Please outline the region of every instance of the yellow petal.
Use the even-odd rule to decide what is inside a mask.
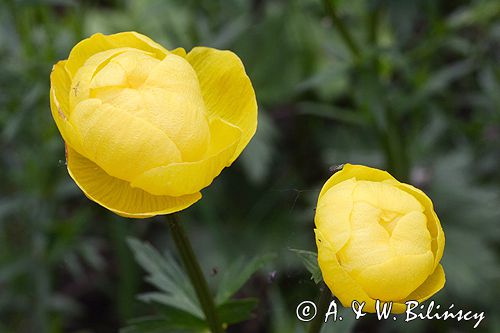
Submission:
[[[210,139],[210,133],[205,106],[196,73],[188,62],[183,58],[174,54],[170,54],[153,69],[141,89],[143,100],[143,107],[138,111],[138,116],[155,124],[167,134],[176,144],[181,152],[184,161],[198,161],[205,155]]]
[[[127,84],[127,74],[124,68],[115,62],[111,60],[108,64],[97,73],[96,73],[89,86],[89,89],[94,89],[108,87],[125,87]]]
[[[392,259],[393,254],[389,245],[389,235],[385,229],[378,222],[380,211],[379,209],[370,205],[365,202],[355,202],[352,210],[350,219],[351,223],[351,233],[349,241],[346,244],[338,253],[338,258],[344,268],[351,272],[362,270],[368,266],[380,264]],[[324,236],[330,237],[329,234]]]
[[[186,58],[193,67],[197,74],[209,116],[210,117],[219,117],[236,126],[242,130],[242,137],[234,154],[231,159],[231,162],[236,159],[255,133],[257,124],[257,104],[254,91],[251,83],[239,58],[233,53],[229,51],[222,51],[210,48],[202,47],[196,47],[187,54]]]
[[[86,99],[90,98],[91,92],[92,79],[97,72],[115,57],[127,51],[134,50],[129,48],[119,48],[115,49],[107,50],[96,54],[87,59],[83,66],[79,68],[75,74],[73,75],[69,99],[70,105],[70,109],[73,110],[77,104]],[[116,77],[112,79],[116,81]],[[114,76],[116,76],[115,72]]]
[[[221,119],[212,119],[210,126],[212,140],[208,153],[208,157],[200,161],[192,162],[174,163],[149,170],[138,177],[131,183],[132,186],[141,188],[151,193],[159,195],[168,195],[177,196],[197,192],[209,185],[228,163],[230,159],[233,155],[238,143],[241,132],[238,128],[233,126]]]
[[[71,51],[66,66],[71,75],[75,75],[79,68],[93,55],[103,51],[125,47],[137,49],[152,53],[157,59],[162,60],[169,52],[164,48],[152,40],[148,37],[136,32],[123,32],[115,34],[109,35],[104,35],[100,33],[95,34],[90,37],[79,42]]]
[[[359,272],[352,273],[354,278],[362,287],[371,298],[387,301],[403,299],[406,297],[424,282],[432,271],[434,259],[432,252],[428,251],[427,253],[415,255],[396,256],[386,262],[376,265],[370,266]]]
[[[90,87],[91,89],[107,87],[139,87],[146,79],[152,70],[161,62],[149,53],[137,50],[129,50],[131,51],[126,51],[114,57],[101,69],[94,76]]]
[[[318,263],[322,273],[323,279],[331,291],[340,301],[345,307],[350,307],[353,300],[360,302],[358,303],[366,302],[364,309],[369,312],[374,312],[375,308],[375,302],[361,287],[358,282],[353,279],[346,270],[342,268],[337,259],[337,257],[330,244],[319,229],[315,229],[316,241],[318,249]]]
[[[405,214],[414,211],[424,211],[424,208],[417,199],[413,196],[388,183],[372,181],[360,180],[358,178],[357,186],[353,193],[354,200],[367,202],[373,206],[381,209],[382,210],[393,212],[400,214]]]
[[[322,230],[323,235],[327,236],[329,241],[333,247],[333,251],[336,252],[340,250],[347,242],[351,234],[351,229],[350,216],[353,206],[352,193],[356,185],[355,179],[349,179],[328,190],[318,203],[315,216],[315,224],[317,228]]]
[[[343,166],[342,170],[339,171],[333,174],[324,185],[320,193],[319,198],[329,189],[337,184],[342,182],[348,179],[354,178],[357,180],[366,180],[376,182],[381,182],[387,180],[396,180],[388,172],[381,170],[361,165],[353,165],[348,163]]]
[[[109,175],[97,165],[68,146],[66,147],[68,171],[71,176],[87,197],[104,207],[122,216],[134,218],[145,218],[157,215],[168,214],[182,210],[193,204],[201,198],[201,194],[199,193],[176,197],[166,196],[156,196],[139,189],[131,187],[126,181],[120,180]]]
[[[59,109],[55,110],[59,117],[58,118],[66,119],[69,118],[69,96],[71,83],[71,79],[69,75],[66,70],[65,65],[66,61],[60,61],[54,65],[50,76],[51,86],[51,96]]]
[[[137,117],[143,113],[147,113],[148,109],[145,109],[143,95],[140,89],[117,87],[107,87],[105,88],[94,89],[92,93],[92,97],[101,100],[103,104],[108,104],[120,110],[128,113],[132,116],[136,116]],[[139,117],[158,128],[159,127],[157,123],[150,119],[144,119],[147,117]]]
[[[50,78],[51,83],[50,94],[50,100],[51,112],[57,126],[65,142],[80,150],[81,150],[80,141],[78,135],[73,126],[69,121],[69,97],[71,81],[68,73],[65,68],[65,61],[59,61],[53,68]]]
[[[433,204],[431,200],[424,192],[419,189],[414,187],[411,185],[402,183],[398,185],[400,189],[409,193],[419,200],[419,201],[425,208],[424,212],[426,216],[427,220],[427,227],[430,233],[432,241],[431,242],[431,249],[435,256],[434,267],[435,269],[437,267],[442,257],[444,251],[445,241],[445,236],[438,217],[434,210]]]
[[[70,120],[73,125],[80,133],[86,157],[93,161],[113,177],[129,181],[145,171],[158,166],[180,161],[180,154],[174,143],[160,130],[149,123],[124,111],[116,108],[109,104],[104,104],[98,99],[88,99],[78,104],[71,116]]]
[[[446,280],[444,271],[442,265],[438,265],[434,271],[425,281],[425,282],[409,295],[406,297],[405,301],[400,302],[402,303],[411,300],[415,300],[421,302],[426,300],[443,288]]]
[[[413,211],[401,217],[397,222],[390,239],[390,247],[399,255],[404,255],[421,254],[431,250],[431,238],[426,226],[427,223],[425,215],[421,212],[417,211]]]
[[[170,53],[174,54],[178,56],[180,56],[184,58],[186,57],[186,52],[184,48],[180,47],[179,47],[175,49],[170,51]]]

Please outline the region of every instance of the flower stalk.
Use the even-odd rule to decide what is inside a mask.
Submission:
[[[206,321],[212,333],[224,333],[224,329],[220,322],[213,299],[204,276],[195,255],[188,237],[175,214],[170,214],[166,216],[171,231],[172,237],[174,241],[189,278],[194,288],[203,311],[205,315]]]
[[[312,321],[310,325],[308,333],[319,333],[323,324],[326,312],[327,312],[330,303],[332,299],[332,295],[328,287],[322,281],[320,288],[320,294],[318,302],[318,308],[317,313],[315,317]]]

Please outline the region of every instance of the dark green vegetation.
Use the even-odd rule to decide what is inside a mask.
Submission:
[[[2,0],[0,10],[0,332],[115,332],[128,325],[126,332],[174,332],[170,329],[137,327],[137,317],[160,316],[164,328],[168,319],[199,322],[151,296],[170,291],[158,270],[162,261],[151,248],[127,237],[148,240],[156,249],[176,255],[165,219],[129,220],[115,216],[87,199],[68,177],[64,162],[64,146],[49,112],[49,76],[53,63],[66,57],[75,43],[95,32],[141,31],[169,48],[203,45],[233,50],[241,57],[254,84],[260,107],[259,130],[241,158],[204,191],[202,201],[180,214],[210,284],[226,299],[244,283],[225,276],[251,275],[252,268],[260,268],[236,294],[236,298],[258,298],[250,320],[231,327],[228,332],[304,332],[307,327],[295,318],[295,306],[304,300],[317,298],[318,290],[293,248],[314,250],[313,210],[319,189],[330,175],[329,167],[346,162],[359,163],[388,169],[396,176],[425,190],[434,201],[447,238],[443,261],[448,283],[434,298],[442,305],[487,312],[477,332],[499,332],[500,328],[500,97],[500,2],[495,0],[460,1],[338,0],[328,11],[321,0],[143,0],[139,1]],[[323,332],[470,332],[474,323],[449,321],[380,322],[369,318],[327,324]],[[223,313],[232,319],[253,309],[253,300],[236,302]]]

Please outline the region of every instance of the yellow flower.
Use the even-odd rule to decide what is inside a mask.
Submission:
[[[221,171],[238,157],[255,132],[257,124],[257,106],[253,88],[240,60],[234,53],[199,46],[187,53],[181,48],[169,51],[145,36],[135,32],[124,32],[112,35],[96,34],[78,43],[72,50],[67,60],[58,62],[52,70],[50,96],[52,114],[66,145],[66,155],[69,174],[88,197],[108,209],[122,216],[141,218],[178,211],[190,206],[201,198],[200,190],[208,186]]]
[[[443,253],[445,242],[444,234],[432,203],[425,193],[410,185],[398,182],[387,172],[359,165],[346,164],[343,169],[332,176],[323,187],[319,196],[315,218],[318,261],[325,282],[333,293],[346,307],[350,307],[353,301],[366,302],[365,311],[374,312],[376,300],[393,303],[392,313],[401,313],[406,309],[405,302],[411,300],[424,301],[444,287],[445,279],[443,268],[439,263]]]

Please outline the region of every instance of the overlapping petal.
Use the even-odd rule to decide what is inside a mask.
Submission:
[[[421,302],[426,300],[443,288],[446,280],[444,270],[442,265],[438,264],[438,266],[434,269],[433,273],[429,276],[423,284],[422,284],[414,291],[409,295],[406,298],[402,303],[407,301],[414,300]]]
[[[354,279],[358,282],[371,298],[387,301],[403,299],[420,286],[432,272],[432,268],[434,259],[432,253],[429,251],[423,254],[400,256],[396,256],[382,263],[375,265],[370,265],[358,273],[355,274]]]
[[[218,118],[211,120],[210,126],[212,141],[206,158],[196,162],[187,162],[173,163],[168,165],[155,168],[147,171],[132,181],[131,186],[141,188],[153,194],[178,196],[197,192],[209,185],[214,179],[230,161],[237,147],[242,132],[236,127]]]
[[[82,67],[89,58],[98,53],[105,51],[127,47],[128,48],[141,50],[152,53],[161,61],[169,52],[164,48],[152,40],[148,37],[136,32],[122,32],[117,34],[107,35],[97,33],[88,38],[81,41],[71,51],[67,61],[66,66],[71,76],[74,76],[78,70]]]
[[[240,59],[233,53],[229,51],[224,51],[203,47],[195,47],[187,54],[186,58],[193,67],[198,77],[203,97],[206,105],[209,118],[216,117],[223,119],[241,129],[242,135],[239,143],[231,160],[231,162],[236,159],[255,133],[257,124],[257,104],[253,88]]]
[[[111,49],[96,54],[92,56],[73,74],[70,95],[70,109],[75,108],[78,103],[86,99],[91,97],[92,82],[95,75],[102,69],[115,57],[129,51],[134,51],[134,49],[125,47],[123,48]]]
[[[319,201],[316,208],[315,221],[316,227],[321,229],[329,236],[329,240],[335,252],[339,251],[347,242],[351,235],[350,215],[353,208],[352,194],[356,185],[355,181],[352,178],[343,182],[334,188],[330,188],[324,195],[321,201]]]
[[[372,168],[361,165],[353,165],[346,163],[348,164],[343,165],[342,169],[333,174],[324,185],[319,195],[319,199],[329,189],[339,183],[344,181],[348,179],[354,178],[358,180],[369,180],[375,182],[380,182],[388,180],[395,180],[394,177],[387,172],[382,170]]]
[[[50,78],[51,83],[50,94],[50,103],[52,115],[55,122],[65,142],[80,150],[81,152],[81,140],[78,133],[69,121],[70,112],[69,103],[69,97],[71,81],[65,67],[65,61],[59,61],[53,68]]]
[[[110,175],[120,179],[130,181],[145,171],[159,166],[181,161],[180,153],[172,140],[160,130],[149,123],[117,108],[110,104],[103,103],[98,99],[88,99],[78,104],[69,119],[81,136],[85,156],[96,163]]]
[[[424,212],[426,216],[427,220],[427,229],[429,230],[431,237],[431,244],[432,250],[435,256],[434,268],[438,268],[437,267],[443,255],[445,243],[445,238],[443,230],[438,217],[434,210],[433,204],[429,197],[422,191],[408,184],[399,183],[398,186],[401,189],[411,194],[420,201],[420,202],[425,208]]]
[[[134,218],[144,218],[160,214],[167,214],[181,210],[193,204],[201,198],[201,194],[197,193],[181,196],[157,196],[147,192],[138,188],[132,188],[128,182],[119,179],[111,176],[96,164],[78,153],[70,147],[66,146],[68,169],[71,176],[87,197],[104,207],[122,216]]]
[[[207,151],[210,139],[210,133],[206,110],[196,73],[187,61],[183,58],[174,54],[170,54],[153,69],[141,89],[142,99],[142,110],[148,110],[144,113],[139,110],[139,116],[158,125],[177,145],[183,157],[183,161],[191,162],[200,160]]]
[[[324,281],[335,296],[339,299],[343,306],[347,307],[351,307],[353,301],[356,301],[360,304],[365,303],[363,310],[369,312],[375,312],[375,299],[371,298],[356,280],[341,265],[331,245],[319,229],[315,229],[316,238],[316,242],[318,249],[318,263],[322,273]],[[402,313],[406,308],[401,304],[393,303],[393,313]]]

